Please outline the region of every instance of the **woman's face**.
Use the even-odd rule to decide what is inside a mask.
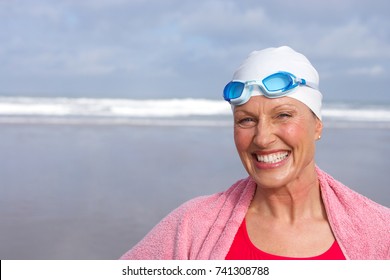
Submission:
[[[246,103],[240,106],[234,107],[234,137],[237,150],[242,162],[248,173],[252,176],[259,186],[266,188],[273,188],[287,186],[293,183],[303,183],[310,171],[312,174],[314,168],[315,142],[321,134],[322,130],[322,122],[316,118],[306,105],[292,98],[286,97],[272,99],[261,96],[254,96]]]

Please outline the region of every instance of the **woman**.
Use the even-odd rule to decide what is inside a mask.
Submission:
[[[287,47],[279,47],[253,52],[234,73],[233,80],[224,88],[224,98],[231,104],[234,116],[234,139],[238,153],[249,177],[237,182],[225,192],[193,199],[176,209],[164,219],[141,241],[133,248],[123,255],[121,259],[390,259],[390,209],[378,204],[342,185],[317,167],[315,163],[315,143],[322,135],[321,108],[322,96],[318,88],[319,78],[316,70],[304,56]]]

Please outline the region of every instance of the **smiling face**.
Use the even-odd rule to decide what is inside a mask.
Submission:
[[[315,142],[321,134],[322,130],[322,125],[321,121],[317,119],[306,105],[292,98],[286,97],[271,99],[261,96],[254,96],[246,103],[234,108],[234,137],[237,150],[243,164],[247,171],[257,183],[260,186],[264,188],[274,188],[292,185],[293,184],[304,184],[306,180],[311,180],[315,171],[314,154],[315,156]]]

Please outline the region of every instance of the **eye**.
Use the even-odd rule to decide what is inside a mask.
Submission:
[[[280,119],[286,119],[292,117],[292,114],[287,112],[282,112],[278,114],[277,115],[276,117]]]
[[[256,120],[254,118],[250,117],[243,117],[245,118],[241,118],[236,121],[237,125],[240,125],[238,126],[246,128],[256,126]]]

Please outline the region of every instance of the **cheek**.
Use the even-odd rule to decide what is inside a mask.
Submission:
[[[295,156],[299,155],[303,156],[309,154],[311,155],[314,151],[315,145],[313,139],[314,135],[314,131],[309,127],[302,125],[296,124],[285,127],[284,132],[284,142],[295,150]]]
[[[234,139],[236,147],[238,152],[243,151],[244,151],[250,146],[252,139],[251,132],[250,134],[249,130],[244,130],[239,128],[235,128],[234,131]]]
[[[304,133],[301,127],[300,127],[296,125],[289,125],[280,130],[281,132],[281,134],[283,134],[285,139],[288,139],[288,141],[293,143],[297,143],[300,138],[301,140],[301,138]]]

